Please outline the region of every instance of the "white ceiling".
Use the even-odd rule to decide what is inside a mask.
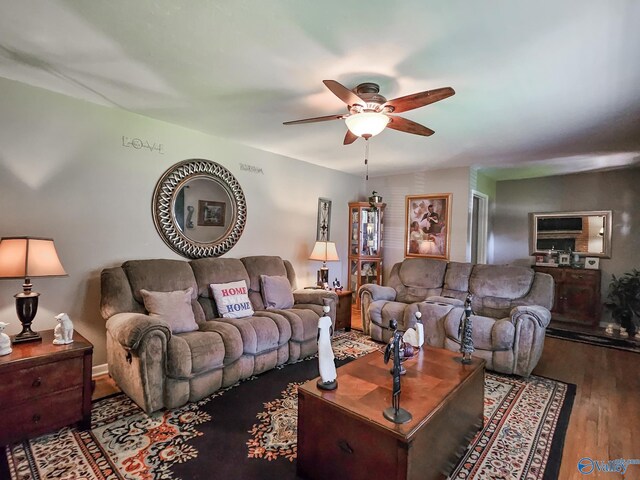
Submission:
[[[114,106],[233,140],[263,150],[355,174],[363,174],[364,140],[345,146],[341,145],[346,129],[343,120],[283,127],[284,121],[346,112],[344,104],[321,84],[323,79],[334,79],[351,88],[364,81],[378,82],[387,99],[450,85],[457,95],[402,115],[437,131],[429,138],[388,130],[371,140],[370,174],[374,176],[453,166],[478,166],[496,178],[513,178],[616,167],[640,163],[640,2],[633,0],[466,1],[462,0],[349,1],[345,0],[109,0],[0,0],[0,76],[105,105]]]

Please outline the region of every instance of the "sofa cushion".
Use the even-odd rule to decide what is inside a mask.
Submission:
[[[423,300],[429,296],[440,294],[444,279],[447,262],[442,260],[425,258],[409,258],[404,260],[397,271],[397,277],[394,282],[390,282],[390,286],[396,289],[398,293],[396,299],[398,302],[411,303]]]
[[[183,333],[172,337],[167,346],[167,373],[174,378],[188,378],[195,374],[208,371],[213,369],[222,368],[225,357],[225,348],[221,336],[215,332],[204,332],[199,331],[195,332]]]
[[[469,291],[469,278],[472,270],[473,264],[469,263],[449,262],[446,271],[444,282],[444,289],[465,292]]]
[[[534,278],[534,271],[528,267],[512,265],[482,265],[478,264],[473,268],[470,280],[470,291],[474,296],[503,298],[511,300],[523,297],[529,292]]]
[[[492,339],[493,327],[497,320],[493,318],[476,315],[471,316],[473,324],[472,336],[474,348],[478,349],[491,351],[495,350]],[[447,337],[460,342],[459,330],[461,321],[464,314],[462,310],[458,308],[457,311],[445,318],[445,330]]]
[[[250,279],[249,288],[249,297],[255,310],[263,310],[266,308],[263,301],[261,293],[261,284],[260,275],[277,276],[288,276],[288,271],[282,258],[277,256],[250,256],[240,259],[245,267]]]
[[[248,317],[254,314],[254,311],[249,300],[247,286],[245,280],[220,284],[211,284],[211,289],[214,297],[218,312],[225,318],[239,318]]]
[[[216,258],[208,257],[194,260],[190,262],[198,287],[198,295],[201,297],[214,299],[212,290],[210,288],[210,284],[220,284],[238,281],[245,280],[248,287],[249,283],[249,277],[243,264],[239,259],[231,258]]]
[[[294,303],[294,299],[289,280],[284,276],[275,276],[261,275],[261,291],[264,304],[267,309],[288,309],[293,307]]]
[[[167,292],[181,290],[185,290],[190,287],[193,287],[192,299],[196,299],[197,295],[197,287],[193,273],[188,263],[180,260],[153,259],[149,260],[134,260],[125,262],[122,266],[130,283],[135,300],[143,305],[143,300],[139,290],[144,289],[150,291],[156,291]]]
[[[151,317],[159,318],[165,321],[171,329],[172,333],[181,333],[194,331],[198,329],[191,304],[193,290],[191,287],[186,290],[181,290],[169,292],[155,292],[142,289],[140,291],[146,309]]]

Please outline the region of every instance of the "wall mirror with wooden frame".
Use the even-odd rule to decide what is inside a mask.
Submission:
[[[573,211],[571,212],[556,212],[530,213],[530,255],[545,254],[551,250],[577,253],[583,256],[592,256],[606,258],[611,258],[611,227],[612,211]]]
[[[188,258],[215,257],[222,255],[232,248],[240,238],[246,222],[247,208],[244,194],[237,180],[227,169],[215,162],[201,159],[192,159],[177,163],[168,169],[157,182],[153,197],[153,217],[156,228],[165,243],[178,254]]]

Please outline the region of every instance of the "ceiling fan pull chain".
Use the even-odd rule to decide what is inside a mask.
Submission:
[[[368,138],[365,138],[365,159],[364,161],[366,169],[366,176],[365,178],[367,182],[369,178],[368,169],[368,165],[369,149],[369,145]]]

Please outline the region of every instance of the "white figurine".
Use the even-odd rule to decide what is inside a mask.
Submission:
[[[331,338],[333,331],[331,318],[327,315],[330,309],[329,305],[322,308],[326,315],[319,318],[318,325],[318,351],[320,379],[318,379],[317,384],[318,388],[325,390],[334,390],[337,386],[337,374],[334,362],[334,355],[331,344]]]
[[[416,348],[420,348],[424,343],[424,327],[420,319],[422,315],[420,311],[417,311],[415,314],[417,320],[415,328],[408,328],[403,336],[403,342],[407,343]]]
[[[4,329],[10,324],[4,322],[0,322],[0,356],[8,355],[12,352],[11,343],[10,339],[8,335],[4,333]]]
[[[54,330],[54,337],[53,344],[58,345],[64,345],[69,344],[73,342],[73,336],[74,330],[72,321],[66,313],[61,313],[55,316],[55,317],[58,322]]]

